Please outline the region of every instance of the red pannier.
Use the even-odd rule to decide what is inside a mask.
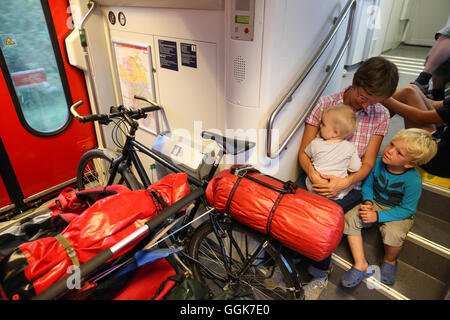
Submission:
[[[331,200],[305,190],[298,188],[291,182],[286,183],[270,176],[262,174],[257,169],[242,169],[238,166],[234,166],[230,169],[223,171],[211,180],[207,187],[206,194],[209,203],[222,213],[228,212],[234,219],[264,234],[269,234],[287,247],[299,253],[316,261],[320,261],[328,257],[337,247],[341,239],[344,228],[344,213],[342,208]]]
[[[59,216],[68,222],[75,218],[98,200],[112,195],[131,191],[129,188],[123,185],[113,185],[109,186],[90,189],[77,192],[72,188],[69,187],[64,189],[53,202],[48,205],[48,209],[52,210],[51,215],[52,217]]]
[[[165,206],[169,206],[179,200],[190,192],[187,180],[187,174],[171,174],[152,184],[147,190],[130,191],[118,193],[99,200],[80,214],[72,219],[69,225],[56,237],[47,237],[22,244],[13,252],[2,260],[0,264],[0,285],[4,295],[9,299],[28,299],[42,292],[55,282],[66,275],[70,266],[84,263],[92,258],[101,251],[114,245],[141,227],[151,218],[160,212]],[[130,250],[138,241],[114,255],[117,257]]]
[[[175,285],[176,281],[170,278],[176,276],[176,271],[166,259],[160,259],[139,268],[120,293],[115,296],[112,300],[162,300]]]

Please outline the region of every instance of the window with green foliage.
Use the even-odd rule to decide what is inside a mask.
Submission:
[[[55,55],[41,3],[39,0],[0,0],[0,30],[1,48],[20,106],[23,116],[29,127],[40,133],[49,133],[57,131],[65,125],[69,117],[69,111]]]

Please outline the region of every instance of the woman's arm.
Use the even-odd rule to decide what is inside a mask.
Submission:
[[[373,135],[370,140],[365,153],[361,160],[362,164],[361,169],[357,172],[349,174],[348,178],[351,180],[350,185],[354,184],[363,180],[367,177],[375,165],[378,153],[384,137],[379,135]]]
[[[325,182],[320,176],[320,175],[315,169],[310,159],[306,153],[305,154],[305,149],[316,136],[319,130],[319,128],[305,123],[305,127],[298,155],[300,165],[311,181],[312,183]]]
[[[313,190],[318,193],[324,196],[329,197],[333,197],[338,195],[340,191],[366,178],[369,174],[375,164],[379,149],[383,139],[383,136],[373,135],[370,140],[365,153],[362,159],[361,158],[362,165],[359,171],[350,174],[344,178],[340,178],[335,176],[329,175],[320,175],[324,178],[329,180],[329,183],[325,184],[319,184],[313,185]]]
[[[435,110],[424,110],[419,108],[412,105],[406,104],[391,97],[383,101],[383,103],[388,109],[413,122],[419,124],[437,124],[444,123],[442,119]],[[440,107],[439,103],[436,107]]]

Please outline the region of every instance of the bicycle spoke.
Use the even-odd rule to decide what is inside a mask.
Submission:
[[[263,237],[255,238],[239,229],[234,229],[225,224],[223,229],[219,225],[217,228],[224,232],[219,232],[220,242],[212,228],[203,238],[198,249],[198,259],[201,263],[203,268],[208,268],[204,272],[199,268],[203,281],[208,284],[213,293],[219,294],[224,290],[231,288],[235,294],[249,296],[256,299],[290,299],[293,295],[293,285],[286,284],[286,269],[285,276],[279,266],[283,266],[280,259],[275,260],[274,257],[278,257],[279,252],[273,249],[271,252],[266,251],[267,244]],[[219,291],[211,287],[212,283],[219,289]]]
[[[95,166],[97,169],[98,176],[98,180],[99,182],[102,186],[107,184],[109,176],[108,169],[109,168],[106,168],[105,162],[101,159],[93,159]]]

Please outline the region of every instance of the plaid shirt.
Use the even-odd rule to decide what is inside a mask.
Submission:
[[[386,136],[388,132],[390,117],[388,109],[378,102],[377,104],[369,106],[365,109],[358,110],[356,113],[357,121],[357,128],[353,135],[347,138],[347,139],[355,144],[360,158],[364,155],[372,135],[377,135]],[[338,93],[319,98],[315,106],[309,115],[305,120],[307,124],[318,127],[320,124],[323,112],[330,107],[339,104],[343,104],[343,99],[344,93],[351,87],[349,86]],[[361,190],[361,181],[355,185],[356,189]]]

